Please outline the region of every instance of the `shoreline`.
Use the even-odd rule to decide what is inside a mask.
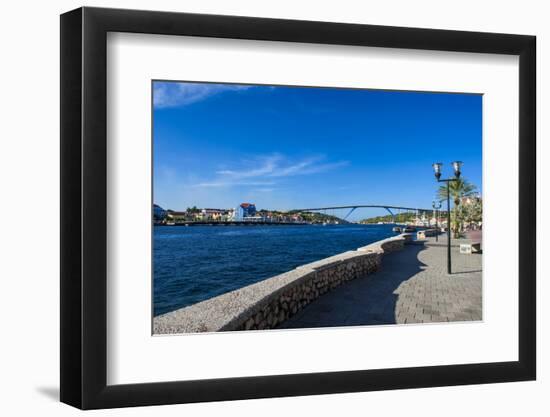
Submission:
[[[286,222],[271,222],[255,221],[247,222],[231,221],[223,222],[213,221],[209,222],[208,221],[204,222],[183,222],[171,224],[154,224],[154,226],[164,227],[169,226],[202,226],[206,225],[211,226],[250,226],[261,225],[284,226],[288,226],[295,225],[293,226],[315,225],[319,225],[322,223],[308,223]]]
[[[397,225],[402,226],[405,224],[397,223],[354,223],[350,222],[340,223],[314,223],[306,222],[302,223],[294,222],[276,222],[254,221],[247,222],[243,221],[230,221],[226,222],[210,221],[211,222],[206,221],[204,222],[183,222],[171,224],[153,224],[153,226],[158,227],[182,226],[186,227],[191,226],[381,226],[379,225],[393,226]],[[413,227],[419,230],[428,229],[431,227],[419,225],[412,226]]]

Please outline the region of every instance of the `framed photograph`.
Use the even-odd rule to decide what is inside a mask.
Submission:
[[[535,37],[531,36],[226,16],[93,8],[83,8],[61,15],[61,401],[83,409],[104,408],[532,380],[536,377]]]

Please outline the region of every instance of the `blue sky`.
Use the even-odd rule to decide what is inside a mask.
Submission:
[[[287,209],[356,204],[382,204],[430,208],[437,187],[431,166],[432,162],[444,162],[444,176],[452,173],[451,160],[464,161],[463,176],[481,189],[482,161],[482,97],[478,95],[325,88],[168,82],[154,81],[153,89],[154,202],[167,209],[182,210],[190,206],[221,208],[234,207],[242,202],[253,202],[259,208],[287,210]],[[356,218],[382,214],[374,211],[357,211]]]

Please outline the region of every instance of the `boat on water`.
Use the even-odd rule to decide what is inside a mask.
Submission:
[[[394,232],[401,233],[402,230],[401,227],[396,226],[392,228],[393,233]]]
[[[403,233],[411,233],[416,232],[416,228],[411,226],[408,226],[403,229]]]

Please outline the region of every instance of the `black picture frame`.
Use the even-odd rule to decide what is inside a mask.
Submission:
[[[536,376],[536,162],[535,121],[536,93],[536,37],[530,36],[349,24],[162,12],[93,8],[84,7],[61,15],[61,362],[61,401],[81,409],[89,409],[321,394],[533,380]],[[519,361],[505,362],[266,376],[119,385],[107,386],[107,305],[106,264],[107,252],[107,179],[106,42],[108,32],[120,32],[345,45],[517,55],[519,60],[519,214],[521,221],[519,233]]]

